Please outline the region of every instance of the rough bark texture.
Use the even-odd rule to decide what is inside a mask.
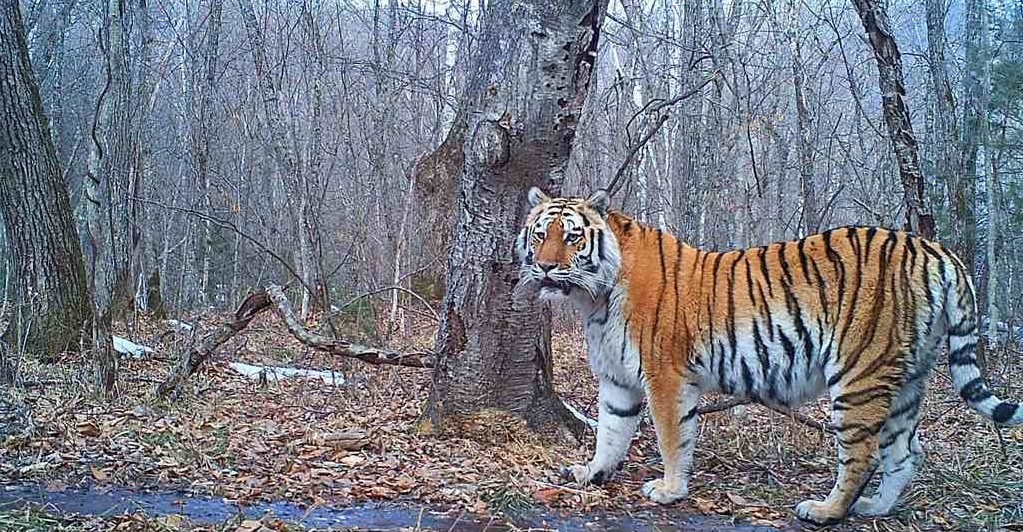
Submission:
[[[874,53],[877,65],[884,118],[897,161],[904,192],[903,199],[906,211],[907,229],[930,239],[934,236],[934,218],[926,208],[924,189],[925,182],[919,164],[918,149],[905,99],[905,91],[900,53],[891,31],[886,10],[885,0],[853,0]]]
[[[518,273],[511,246],[526,211],[525,191],[533,184],[558,193],[577,125],[589,87],[606,0],[540,1],[522,2],[495,2],[485,14],[482,37],[466,93],[467,124],[457,206],[453,228],[437,346],[438,355],[432,392],[424,419],[439,427],[450,416],[468,415],[492,407],[523,416],[531,426],[545,432],[554,432],[560,427],[580,428],[553,392],[548,311],[534,303],[513,304],[511,293]]]
[[[0,6],[0,118],[3,124],[0,131],[0,201],[9,249],[13,255],[11,276],[14,302],[18,303],[4,339],[11,346],[20,345],[20,340],[26,338],[28,350],[50,355],[79,345],[84,326],[91,321],[91,306],[87,297],[84,261],[72,217],[68,192],[51,139],[37,84],[32,72],[17,0],[4,0]]]

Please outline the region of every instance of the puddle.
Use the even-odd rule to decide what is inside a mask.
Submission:
[[[241,505],[213,497],[195,496],[180,492],[135,490],[92,486],[51,492],[38,485],[27,484],[0,487],[0,510],[28,505],[42,505],[52,513],[104,516],[138,513],[154,516],[174,514],[183,516],[195,525],[220,523],[239,515],[249,518],[258,518],[268,514],[280,519],[312,528],[353,528],[373,530],[395,530],[403,528],[416,528],[457,532],[506,531],[532,528],[549,529],[570,532],[623,530],[644,531],[742,532],[767,532],[777,529],[731,524],[727,520],[710,517],[654,514],[630,516],[619,516],[607,514],[560,514],[538,509],[518,511],[506,516],[489,518],[412,503],[365,503],[333,508],[327,507],[305,508],[292,503],[282,502]]]

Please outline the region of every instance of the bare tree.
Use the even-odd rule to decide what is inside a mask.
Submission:
[[[450,417],[470,414],[486,408],[500,408],[523,416],[534,427],[547,430],[577,425],[553,392],[549,312],[537,304],[527,303],[520,310],[512,300],[512,289],[518,277],[511,246],[526,210],[525,191],[534,184],[559,192],[581,111],[589,89],[606,2],[598,0],[577,0],[570,2],[495,2],[485,14],[484,29],[465,97],[469,120],[463,151],[464,162],[459,180],[459,195],[436,349],[438,353],[433,389],[426,413],[430,422],[440,424]]]
[[[92,308],[87,296],[85,268],[81,249],[73,221],[68,192],[51,138],[38,87],[30,63],[22,20],[17,0],[5,0],[0,5],[0,117],[5,125],[0,130],[0,206],[3,217],[7,245],[12,254],[11,271],[15,315],[4,339],[10,345],[51,356],[63,350],[77,348],[92,317]]]

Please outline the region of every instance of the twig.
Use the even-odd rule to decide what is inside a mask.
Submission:
[[[413,291],[398,285],[392,285],[379,288],[362,294],[339,306],[337,310],[332,309],[330,313],[326,318],[328,319],[338,314],[348,307],[361,300],[379,293],[387,291],[399,291],[410,295],[425,306],[430,312],[434,320],[438,322],[441,321],[437,313],[423,297]]]
[[[648,128],[638,142],[631,146],[624,159],[611,182],[604,188],[612,196],[622,187],[624,174],[630,166],[636,155],[651,138],[658,132],[661,127],[669,118],[669,114],[663,114],[657,118],[653,125]],[[696,86],[669,100],[665,100],[654,104],[658,100],[652,100],[648,103],[630,119],[629,124],[641,113],[657,113],[666,108],[687,99],[700,92],[702,88],[718,77],[720,72],[716,71],[696,85]]]
[[[751,400],[740,398],[730,398],[728,400],[698,408],[697,413],[701,415],[727,410],[737,406],[752,404]]]

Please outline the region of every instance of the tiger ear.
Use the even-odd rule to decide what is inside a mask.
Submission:
[[[546,194],[539,188],[534,186],[529,189],[528,194],[528,199],[531,206],[535,207],[540,204],[546,202],[550,201],[551,198]]]
[[[606,190],[602,189],[599,189],[591,195],[586,201],[589,206],[600,214],[602,217],[607,215],[610,202],[610,198]]]

